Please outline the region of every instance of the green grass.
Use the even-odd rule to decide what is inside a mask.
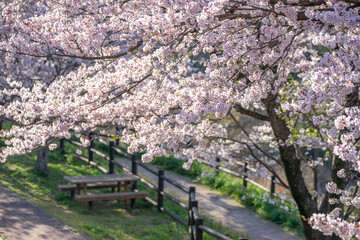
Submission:
[[[188,176],[196,180],[200,183],[208,186],[219,191],[224,194],[240,202],[248,208],[259,214],[263,218],[271,221],[281,226],[286,230],[293,232],[298,236],[303,237],[302,226],[298,211],[295,207],[288,203],[283,201],[279,198],[275,197],[271,197],[263,190],[249,183],[248,184],[246,190],[243,186],[243,181],[221,171],[217,176],[214,170],[198,162],[194,162],[189,171],[182,168],[184,161],[185,160],[177,159],[172,156],[168,158],[164,157],[157,158],[151,163],[163,169],[172,171],[182,175]],[[213,175],[210,177],[208,176],[204,178],[199,177],[203,171],[207,171],[209,175]]]
[[[67,175],[95,175],[103,173],[96,168],[89,165],[76,158],[73,154],[78,147],[66,142],[65,147],[67,154],[61,154],[59,150],[54,150],[49,153],[48,173],[34,170],[36,158],[36,154],[30,154],[22,156],[17,156],[9,158],[7,162],[0,165],[0,184],[6,186],[61,220],[75,228],[73,231],[79,231],[84,233],[94,239],[119,240],[125,239],[130,240],[140,239],[143,240],[155,240],[162,239],[183,240],[190,239],[187,227],[180,224],[164,213],[158,212],[156,208],[143,199],[136,200],[136,206],[139,210],[138,213],[132,214],[123,208],[122,202],[118,203],[116,201],[96,202],[92,213],[85,209],[82,204],[76,202],[70,198],[70,193],[65,193],[57,191],[57,185],[68,183],[62,178]],[[165,199],[164,204],[165,208],[178,215],[186,221],[187,217],[187,213],[184,209]],[[235,239],[240,237],[233,235],[219,224],[205,218],[204,223],[210,227]],[[141,183],[138,183],[139,190],[143,190],[149,192],[152,199],[157,199],[157,193]],[[94,154],[94,161],[108,170],[108,162],[101,159]],[[108,152],[108,148],[102,144],[95,142],[95,147],[105,153]],[[209,240],[216,239],[204,233],[204,239]],[[86,150],[81,149],[85,158],[88,155]],[[94,190],[94,192],[105,192],[111,190]],[[115,168],[116,173],[122,172],[117,168]]]
[[[62,155],[56,150],[49,154],[49,166],[50,173],[38,172],[34,170],[35,160],[36,156],[33,154],[22,156],[12,157],[4,164],[0,164],[0,183],[20,194],[27,199],[71,226],[95,239],[122,239],[131,240],[140,239],[144,240],[173,239],[178,240],[189,239],[188,235],[187,228],[175,222],[169,217],[163,213],[159,212],[147,202],[142,199],[137,200],[137,206],[140,211],[139,213],[133,214],[123,208],[123,204],[115,201],[107,202],[96,202],[94,205],[94,212],[91,213],[80,204],[70,199],[70,193],[62,193],[57,190],[57,185],[66,183],[62,177],[66,175],[89,175],[102,174],[99,170],[73,158],[72,154]],[[73,148],[66,144],[67,149]]]

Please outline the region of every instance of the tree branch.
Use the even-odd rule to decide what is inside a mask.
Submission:
[[[259,120],[265,121],[269,121],[269,117],[253,111],[248,110],[244,108],[239,105],[235,105],[234,107],[236,110],[238,112],[242,114],[250,116],[255,118]]]

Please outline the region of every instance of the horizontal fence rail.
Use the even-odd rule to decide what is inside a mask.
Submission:
[[[220,239],[227,240],[234,240],[230,238],[221,234],[220,234],[212,229],[203,225],[201,225],[199,226],[200,230],[201,230],[207,233],[212,236],[216,237]]]
[[[232,240],[232,239],[210,228],[203,225],[203,221],[199,214],[197,203],[195,199],[195,187],[191,187],[188,189],[166,176],[164,170],[159,170],[157,171],[140,161],[136,159],[136,155],[131,155],[116,147],[114,142],[110,141],[109,143],[102,139],[98,139],[99,142],[109,147],[109,155],[107,155],[94,148],[93,142],[94,140],[93,135],[89,135],[91,145],[87,148],[88,152],[88,158],[77,155],[75,155],[77,158],[91,165],[96,167],[102,172],[110,174],[114,173],[114,166],[118,167],[124,171],[138,176],[137,168],[140,166],[147,171],[157,176],[158,178],[158,182],[157,186],[141,177],[140,178],[140,182],[144,184],[151,189],[157,192],[157,202],[149,197],[144,199],[154,206],[160,211],[163,212],[182,224],[189,227],[191,236],[191,239],[198,240],[203,240],[203,232],[204,232],[219,239],[228,240]],[[189,195],[189,203],[187,205],[175,197],[164,191],[164,185],[165,181],[183,191]],[[179,216],[164,207],[164,197],[184,209],[188,212],[188,219],[186,221]],[[125,157],[126,159],[131,160],[131,169],[128,169],[127,167],[115,160],[114,154],[115,152]],[[108,170],[93,161],[93,153],[99,157],[108,161],[109,165]],[[76,146],[83,148],[85,147],[79,142],[71,140],[66,140]],[[132,191],[138,191],[136,182],[132,187]],[[135,205],[135,199],[132,199],[131,205],[133,209]]]

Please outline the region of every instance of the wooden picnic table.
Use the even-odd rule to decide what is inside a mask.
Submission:
[[[64,179],[68,181],[73,184],[76,184],[76,191],[77,195],[80,195],[80,194],[82,189],[82,193],[81,195],[85,195],[87,194],[87,188],[88,184],[99,184],[103,183],[116,182],[117,184],[117,192],[120,193],[121,191],[121,187],[123,184],[124,188],[124,192],[128,192],[129,190],[129,185],[133,185],[136,181],[140,180],[140,177],[130,174],[108,174],[104,175],[100,175],[80,176],[64,176]],[[125,206],[126,207],[127,205],[127,199],[124,200]]]

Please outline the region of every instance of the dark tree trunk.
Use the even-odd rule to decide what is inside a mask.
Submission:
[[[61,154],[64,154],[65,152],[65,140],[64,139],[60,139],[60,147],[59,147]]]
[[[47,164],[48,162],[48,154],[49,150],[48,147],[43,147],[45,148],[40,148],[37,152],[37,159],[35,167],[35,169],[41,171],[48,172]]]
[[[316,202],[314,201],[305,184],[301,169],[301,160],[297,157],[295,148],[291,145],[280,145],[279,149],[282,163],[283,163],[284,169],[291,193],[298,206],[299,212],[302,217],[303,232],[307,240],[312,240],[329,239],[317,230],[313,230],[307,221],[313,214],[318,212]],[[269,117],[269,120],[276,138],[279,143],[285,143],[289,137],[290,131],[284,119],[279,118],[274,109],[279,109],[279,103],[276,102],[276,96],[270,96],[266,99],[262,99]]]

